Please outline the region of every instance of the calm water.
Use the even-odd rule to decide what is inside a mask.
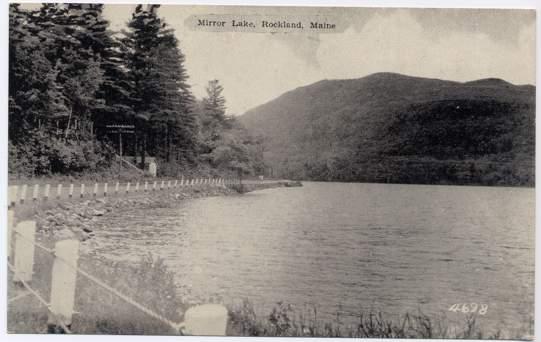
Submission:
[[[302,188],[269,189],[239,196],[205,198],[186,201],[173,208],[118,212],[96,236],[99,253],[122,259],[129,259],[149,252],[164,258],[176,275],[183,294],[199,298],[221,297],[227,303],[235,303],[247,297],[267,314],[269,307],[279,300],[301,307],[317,304],[319,316],[334,317],[339,310],[345,320],[361,311],[378,310],[394,314],[420,310],[429,314],[442,314],[454,303],[488,304],[488,312],[478,320],[484,326],[527,332],[533,321],[534,265],[534,189],[511,188],[325,183],[306,183]],[[465,314],[447,312],[452,319],[465,320]]]

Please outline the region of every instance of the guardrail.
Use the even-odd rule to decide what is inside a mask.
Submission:
[[[186,178],[182,177],[181,179],[165,179],[150,181],[139,181],[122,183],[118,182],[92,183],[87,189],[87,184],[83,183],[78,184],[74,183],[64,186],[64,184],[38,184],[30,185],[26,184],[18,185],[12,185],[8,187],[8,203],[11,208],[19,205],[65,199],[109,197],[107,196],[144,192],[162,191],[184,187],[205,186],[219,186],[223,187],[238,183],[238,180],[221,178]]]
[[[48,332],[71,333],[72,316],[74,311],[77,275],[80,275],[90,281],[126,302],[142,312],[168,325],[180,334],[197,335],[210,335],[221,336],[225,335],[228,315],[225,307],[215,304],[207,304],[191,307],[184,313],[184,322],[174,322],[148,308],[94,276],[78,267],[79,249],[79,241],[72,239],[61,240],[56,242],[54,249],[48,248],[35,241],[36,221],[22,221],[14,226],[14,210],[8,210],[8,268],[13,274],[13,280],[23,286],[29,292],[7,300],[10,303],[30,295],[34,296],[49,311]],[[50,301],[48,303],[41,294],[30,286],[34,271],[34,256],[36,247],[54,257],[51,279]]]

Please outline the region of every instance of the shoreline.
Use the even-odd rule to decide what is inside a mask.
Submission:
[[[161,191],[133,193],[127,196],[120,195],[97,198],[88,198],[65,200],[50,200],[46,202],[33,203],[14,207],[15,217],[16,222],[27,220],[35,220],[37,225],[36,238],[40,241],[52,242],[58,240],[75,238],[82,242],[92,238],[96,229],[112,212],[125,208],[148,209],[170,207],[181,201],[206,197],[241,195],[248,192],[272,188],[302,186],[301,182],[283,181],[262,183],[234,184],[223,186],[200,185],[191,187],[189,186]]]

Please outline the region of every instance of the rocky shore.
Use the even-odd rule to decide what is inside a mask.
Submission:
[[[16,209],[16,217],[18,221],[28,219],[37,220],[37,240],[53,241],[71,238],[76,238],[83,242],[92,238],[97,227],[107,220],[108,215],[114,211],[126,208],[141,210],[174,206],[176,202],[202,197],[236,195],[247,192],[270,188],[280,187],[303,186],[298,182],[282,181],[278,182],[230,186],[226,187],[208,186],[186,187],[171,190],[132,194],[128,196],[110,197],[94,199],[67,201]]]

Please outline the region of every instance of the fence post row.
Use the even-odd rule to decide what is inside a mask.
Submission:
[[[184,317],[184,322],[179,323],[171,322],[108,286],[99,280],[85,273],[78,269],[79,250],[80,242],[76,239],[56,241],[54,250],[49,250],[42,246],[37,246],[54,255],[51,278],[50,300],[48,304],[27,285],[32,280],[34,264],[36,221],[22,221],[15,227],[15,235],[10,233],[14,222],[14,210],[8,210],[8,258],[11,257],[10,243],[14,235],[15,241],[13,250],[14,258],[14,282],[20,282],[48,308],[49,312],[47,323],[48,332],[70,332],[74,310],[77,279],[78,273],[133,305],[144,312],[159,319],[177,329],[181,328],[183,332],[193,335],[226,335],[226,330],[228,313],[224,306],[216,304],[205,304],[192,307],[187,310]]]
[[[238,181],[225,178],[214,178],[210,177],[206,178],[186,178],[182,175],[179,182],[179,179],[166,181],[162,179],[158,185],[158,181],[154,181],[152,185],[152,191],[158,190],[171,189],[179,187],[204,185],[219,186],[226,187],[224,186],[236,183]],[[24,184],[20,186],[16,185],[10,186],[8,192],[8,201],[9,207],[14,207],[17,203],[24,204],[28,190],[28,185]],[[32,201],[36,202],[40,200],[40,184],[33,184]],[[51,185],[45,183],[42,200],[47,201],[50,197]],[[57,184],[56,189],[56,195],[52,195],[58,200],[62,199],[63,184]],[[95,199],[98,195],[99,189],[99,183],[95,183],[93,187],[92,195]],[[69,186],[68,198],[73,199],[74,190],[75,186],[72,182]],[[85,183],[80,184],[80,198],[84,198],[85,194]],[[134,192],[138,192],[143,186],[141,182],[136,182]],[[108,183],[104,183],[103,196],[107,198],[108,188]],[[117,180],[114,191],[118,195],[120,191],[120,184]],[[149,189],[149,181],[144,181],[144,190],[146,193]],[[131,182],[127,182],[126,187],[126,193],[129,193],[131,186]]]

